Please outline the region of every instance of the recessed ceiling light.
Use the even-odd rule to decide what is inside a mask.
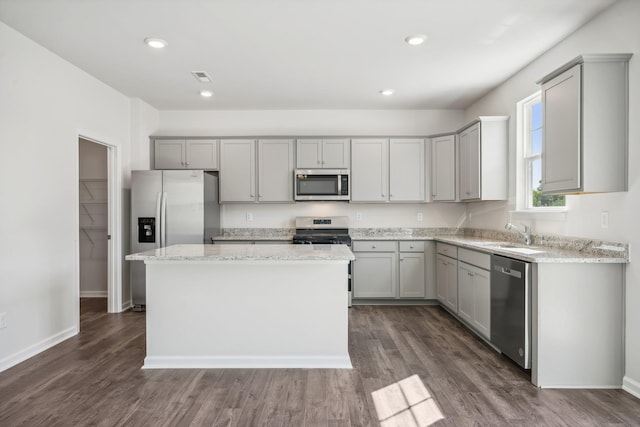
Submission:
[[[415,46],[423,44],[426,40],[427,36],[423,34],[416,34],[408,36],[407,36],[404,41],[410,45]]]
[[[160,49],[166,47],[168,43],[165,40],[157,38],[145,38],[144,41],[147,44],[151,47],[158,49]]]
[[[394,94],[395,92],[395,90],[393,89],[382,89],[384,90],[380,90],[379,93],[384,96],[390,96]]]
[[[214,94],[214,92],[210,90],[201,90],[200,93],[201,96],[207,98],[212,97]]]

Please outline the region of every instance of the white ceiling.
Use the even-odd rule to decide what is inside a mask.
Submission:
[[[140,98],[160,110],[263,109],[413,109],[464,108],[616,1],[613,0],[0,0],[0,20],[126,95]],[[406,35],[423,32],[429,38],[423,46],[413,47],[403,42]],[[165,50],[153,50],[142,42],[146,36],[166,39],[169,44]],[[190,73],[205,70],[214,78],[211,84],[200,84]],[[197,94],[205,87],[215,91],[213,98],[205,99]],[[386,87],[397,91],[392,97],[383,97],[378,92]]]

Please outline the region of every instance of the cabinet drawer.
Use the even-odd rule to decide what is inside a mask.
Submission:
[[[437,253],[439,253],[453,258],[457,258],[458,248],[455,246],[438,242],[437,245]]]
[[[397,247],[395,241],[357,241],[353,243],[353,252],[395,252]]]
[[[466,263],[482,268],[486,270],[490,270],[490,255],[485,253],[470,250],[461,248],[458,251],[458,259]]]
[[[421,241],[400,241],[399,243],[401,252],[424,252],[425,246],[425,242]]]

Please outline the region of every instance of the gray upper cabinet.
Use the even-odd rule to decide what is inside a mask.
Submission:
[[[220,203],[239,202],[293,202],[293,180],[294,158],[293,140],[287,139],[261,139],[257,141],[250,139],[235,139],[231,140],[222,140],[220,144],[221,158],[220,181]]]
[[[425,140],[418,138],[364,138],[352,140],[351,201],[356,202],[425,202],[425,197],[425,153]]]
[[[543,109],[542,188],[545,194],[559,194],[589,192],[611,192],[627,190],[628,118],[628,64],[631,54],[595,54],[580,56],[549,74],[540,80]]]
[[[155,169],[192,169],[215,170],[219,170],[218,153],[218,140],[214,139],[158,139],[154,141],[154,163]]]
[[[221,168],[220,169],[220,202],[254,202],[257,200],[256,185],[256,141],[252,139],[238,139],[236,140],[221,140],[220,145]]]
[[[425,199],[425,142],[423,139],[391,139],[389,145],[389,201],[394,202],[423,202]]]
[[[351,176],[351,201],[356,202],[385,202],[389,200],[389,139],[383,138],[364,138],[362,139],[353,139],[351,142],[352,159]]]
[[[297,147],[296,162],[296,167],[300,169],[315,169],[320,168],[343,169],[348,169],[350,165],[350,143],[349,139],[335,138],[329,138],[327,139],[298,139],[296,143]]]
[[[463,201],[486,200],[506,200],[508,195],[508,116],[482,116],[459,132],[459,166],[458,170],[459,188],[459,199]]]
[[[287,139],[260,139],[258,143],[258,202],[293,202],[293,181],[294,157],[293,140]]]
[[[432,154],[431,157],[431,200],[436,201],[456,201],[456,146],[455,135],[446,135],[444,136],[434,137],[431,141]]]

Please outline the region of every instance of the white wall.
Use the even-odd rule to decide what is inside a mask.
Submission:
[[[2,201],[0,212],[0,312],[6,313],[8,328],[0,330],[0,371],[76,332],[78,313],[78,279],[77,275],[78,227],[78,133],[80,129],[88,137],[116,144],[121,157],[122,177],[129,176],[130,104],[129,99],[0,22],[0,130],[0,193]]]
[[[248,110],[244,111],[159,111],[160,123],[155,135],[170,136],[231,136],[246,135],[261,136],[284,135],[294,136],[315,135],[333,136],[394,135],[427,135],[447,132],[458,129],[463,123],[463,112],[459,110],[299,110],[293,111],[281,110],[259,111]],[[252,228],[261,227],[294,227],[295,216],[318,215],[345,215],[351,217],[351,227],[426,227],[455,226],[464,221],[466,209],[464,205],[450,204],[404,204],[400,205],[380,204],[316,203],[298,203],[294,204],[228,204],[223,206],[221,221],[225,228],[246,227]],[[424,214],[424,221],[416,221],[418,211]],[[252,212],[253,220],[248,222],[246,212]],[[356,222],[356,212],[362,213],[362,220]]]
[[[258,111],[252,110],[237,110],[235,111],[159,111],[160,123],[155,135],[172,136],[191,136],[288,135],[300,136],[309,135],[343,135],[350,136],[373,135],[421,135],[441,133],[455,130],[463,124],[463,112],[459,110],[267,110]]]
[[[466,112],[467,118],[482,114],[508,114],[515,118],[515,103],[539,89],[535,82],[554,69],[582,53],[634,53],[629,65],[630,82],[629,171],[629,192],[572,196],[567,197],[568,212],[564,220],[525,219],[521,221],[532,224],[534,232],[596,238],[629,243],[632,248],[640,244],[640,227],[635,226],[637,213],[640,209],[640,110],[640,27],[637,22],[640,15],[640,2],[632,0],[622,0],[543,55],[488,95],[470,107]],[[640,396],[640,311],[637,306],[640,299],[640,265],[633,262],[626,267],[626,369],[625,386]],[[515,209],[515,120],[510,121],[510,203],[491,204],[487,203],[469,205],[469,226],[476,227],[501,229],[508,217],[508,211]],[[609,212],[609,229],[600,228],[600,214],[604,211]]]

